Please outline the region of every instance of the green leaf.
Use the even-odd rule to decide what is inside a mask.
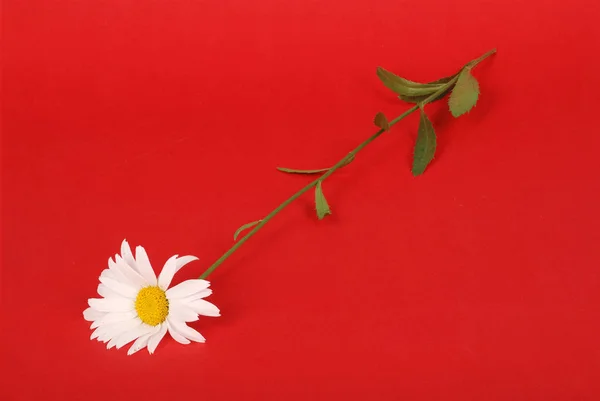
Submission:
[[[251,222],[243,225],[237,230],[236,231],[234,235],[234,241],[236,241],[238,237],[241,232],[258,224],[263,220],[259,220],[257,221]]]
[[[418,130],[418,134],[414,150],[414,155],[412,172],[415,177],[423,173],[433,158],[436,150],[436,135],[431,122],[425,113],[422,107],[420,110],[420,122]]]
[[[399,95],[398,97],[402,100],[406,102],[415,104],[420,103],[427,99],[430,95],[412,96]],[[454,79],[458,73],[448,77],[442,78],[438,80],[428,83],[427,85],[441,84],[444,85]],[[453,88],[451,84],[447,89],[438,96],[430,101],[433,102],[441,99]]]
[[[450,76],[439,79],[435,81],[433,81],[427,84],[433,85],[434,84],[446,84],[455,78],[458,74],[459,73],[457,73]]]
[[[319,220],[323,219],[327,215],[331,214],[331,211],[323,193],[321,181],[318,181],[316,186],[315,193],[315,202],[317,215]]]
[[[326,172],[330,169],[328,168],[321,169],[307,170],[303,170],[293,169],[281,167],[277,167],[277,170],[287,173],[292,174],[317,174]]]
[[[444,86],[442,83],[432,83],[424,84],[408,80],[400,77],[378,66],[377,73],[378,77],[386,87],[400,95],[405,96],[426,96],[432,94]]]
[[[374,124],[385,131],[389,131],[390,127],[388,120],[383,112],[378,112],[375,117],[374,120]]]
[[[308,174],[306,175],[314,174],[318,174],[327,172],[330,168],[307,170],[294,169],[281,167],[277,167],[277,170],[287,173],[292,174]],[[349,164],[355,159],[355,155],[349,155],[351,156],[347,158],[344,163],[341,167],[343,167]]]
[[[470,68],[467,67],[462,70],[449,98],[449,106],[451,113],[454,117],[458,117],[466,113],[472,109],[477,102],[479,94],[479,85],[476,79],[471,75]]]

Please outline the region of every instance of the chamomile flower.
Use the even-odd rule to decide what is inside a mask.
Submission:
[[[175,273],[185,265],[197,259],[193,256],[173,256],[167,260],[157,279],[144,247],[136,246],[135,258],[128,243],[125,239],[121,246],[121,254],[109,259],[108,268],[101,272],[98,293],[102,298],[93,298],[88,300],[89,307],[83,313],[85,320],[93,322],[90,328],[95,329],[90,338],[107,343],[107,348],[120,348],[133,341],[128,353],[130,355],[146,347],[151,355],[167,332],[174,340],[182,344],[188,344],[192,341],[204,343],[206,338],[185,323],[197,321],[199,315],[216,317],[220,315],[219,308],[203,299],[212,293],[209,282],[201,279],[188,280],[169,288]]]

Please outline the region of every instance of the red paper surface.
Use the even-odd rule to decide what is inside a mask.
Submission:
[[[23,1],[3,1],[2,164],[2,400],[389,400],[596,400],[600,398],[599,192],[598,61],[600,3],[596,0],[552,1],[371,1],[188,1]],[[233,244],[233,234],[240,225],[261,218],[311,179],[279,173],[274,167],[321,168],[335,163],[376,130],[371,119],[380,110],[392,118],[409,108],[379,83],[374,70],[380,65],[412,80],[435,80],[495,47],[499,52],[473,71],[481,85],[480,102],[469,115],[453,120],[443,102],[427,107],[439,137],[437,157],[422,177],[411,177],[410,166],[418,119],[414,114],[363,150],[352,164],[333,175],[322,185],[334,215],[317,222],[311,194],[305,195],[273,220],[210,276],[221,318],[204,318],[191,325],[207,337],[207,343],[182,346],[166,336],[153,357],[143,351],[132,357],[88,338],[92,332],[82,316],[88,298],[94,297],[99,274],[124,239],[145,246],[157,271],[171,254],[193,254],[201,258],[176,275],[176,282],[196,277]]]

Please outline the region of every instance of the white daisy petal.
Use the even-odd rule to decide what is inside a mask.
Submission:
[[[161,289],[166,290],[169,286],[171,282],[176,271],[176,267],[177,265],[176,261],[178,255],[175,255],[167,260],[158,278],[158,285]]]
[[[156,285],[157,279],[149,260],[147,254],[145,250],[142,246],[136,246],[136,260],[138,269],[142,277],[147,281],[149,285]]]
[[[100,319],[106,315],[106,313],[105,312],[101,312],[90,307],[83,311],[84,320],[89,321],[94,321]]]
[[[186,297],[182,298],[178,300],[184,303],[187,303],[210,296],[212,294],[212,290],[207,288],[203,290]]]
[[[210,286],[210,282],[200,279],[191,279],[183,282],[167,290],[166,294],[169,299],[178,299],[186,297],[192,295],[205,289]]]
[[[137,265],[130,247],[129,244],[126,239],[124,239],[121,245],[121,255],[124,260],[134,271],[139,272]]]
[[[140,287],[148,285],[146,281],[139,273],[135,271],[123,260],[121,256],[117,254],[114,261],[110,257],[108,263],[109,269],[113,274],[115,279],[121,282],[131,285],[131,286],[139,289]]]
[[[108,267],[110,271],[111,272],[112,272],[116,279],[123,281],[128,281],[128,280],[125,276],[121,270],[121,268],[117,266],[116,260],[121,257],[117,253],[114,258],[109,258],[108,261]]]
[[[163,323],[159,325],[160,327],[159,331],[152,335],[149,339],[147,347],[148,347],[148,353],[153,354],[157,347],[160,342],[164,336],[167,330],[167,327],[165,323]]]
[[[127,332],[120,335],[116,342],[116,348],[119,349],[130,342],[135,340],[144,335],[152,332],[153,327],[143,323],[140,321],[137,327]]]
[[[172,338],[177,342],[185,345],[190,343],[190,340],[189,340],[178,332],[173,328],[169,321],[169,318],[167,318],[167,323],[166,321],[168,331]]]
[[[114,297],[120,297],[120,295],[115,292],[111,290],[105,285],[101,283],[101,284],[98,285],[97,290],[98,294],[103,297],[105,298]]]
[[[115,262],[116,266],[123,275],[123,276],[127,278],[135,288],[139,289],[146,286],[155,284],[152,282],[148,282],[139,272],[135,270],[120,256],[116,254],[115,258]]]
[[[182,267],[191,262],[194,261],[198,260],[198,258],[194,256],[188,255],[177,258],[176,263],[176,268],[175,273],[179,271]]]
[[[101,326],[102,325],[101,323],[101,319],[95,321],[90,325],[90,329],[95,329]]]
[[[109,330],[110,334],[110,340],[107,345],[107,350],[117,345],[117,340],[118,340],[120,336],[125,334],[136,329],[141,323],[140,319],[136,317],[136,318],[126,321],[113,324]]]
[[[142,349],[146,347],[151,336],[157,332],[159,330],[160,326],[154,326],[150,332],[138,338],[129,349],[127,355],[131,355]]]
[[[109,349],[113,348],[116,344],[116,339],[117,341],[118,336],[116,336],[112,338],[108,341],[106,348]]]
[[[206,342],[205,338],[198,332],[192,328],[186,325],[185,322],[181,322],[173,319],[169,321],[171,327],[175,330],[180,334],[193,341],[200,342]]]
[[[117,322],[119,323],[108,324],[98,327],[95,331],[97,334],[97,340],[105,343],[112,339],[113,337],[117,337],[119,335],[123,332],[122,326],[122,322]]]
[[[100,335],[100,331],[99,328],[96,328],[92,333],[90,337],[90,340],[94,340],[95,339]]]
[[[109,269],[105,269],[101,272],[100,277],[106,277],[116,279],[117,277],[117,275]],[[109,262],[113,260],[109,258]]]
[[[122,312],[106,313],[105,316],[95,321],[92,325],[92,329],[96,327],[131,320],[137,317],[137,314],[135,310],[126,312]]]
[[[122,278],[122,276],[117,268],[115,260],[118,255],[119,254],[115,255],[115,259],[112,258],[114,257],[109,257],[108,260],[108,269],[115,274]]]
[[[135,306],[133,300],[121,297],[114,297],[110,298],[106,298],[98,299],[93,298],[88,300],[89,306],[98,311],[103,312],[125,312],[129,311],[134,310]]]
[[[187,322],[191,322],[199,320],[198,315],[192,308],[184,304],[177,301],[173,301],[169,303],[169,316],[176,320]]]
[[[108,325],[101,327],[97,328],[99,334],[97,339],[99,342],[103,342],[105,343],[109,342],[112,338],[116,337],[121,334],[121,330],[118,325]]]
[[[101,327],[97,327],[92,334],[90,338],[92,339],[96,338],[98,341],[102,341],[106,340],[107,341],[111,338],[110,333],[113,329],[117,328],[112,325],[105,325]]]
[[[192,302],[185,304],[190,307],[194,312],[200,315],[212,317],[220,317],[220,310],[213,304],[203,299],[199,299]]]
[[[114,292],[124,297],[133,299],[137,296],[138,290],[128,284],[126,284],[117,280],[104,277],[100,277],[100,282]]]
[[[109,269],[109,273],[114,277],[110,277],[108,278],[112,278],[121,282],[127,283],[133,286],[134,283],[129,280],[121,270],[123,270],[121,268],[117,266],[116,262],[111,258],[109,258],[108,263]],[[101,276],[102,278],[102,273]]]

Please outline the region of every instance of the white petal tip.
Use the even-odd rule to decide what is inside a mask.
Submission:
[[[143,339],[146,337],[140,337],[142,338],[138,338],[134,343],[128,350],[127,355],[129,356],[134,354],[146,347],[146,345],[145,345],[147,341],[143,341]],[[140,343],[140,340],[142,340],[142,343]]]
[[[84,319],[87,321],[93,322],[96,314],[95,314],[94,310],[90,307],[89,307],[82,312]],[[89,305],[89,302],[88,303]]]

